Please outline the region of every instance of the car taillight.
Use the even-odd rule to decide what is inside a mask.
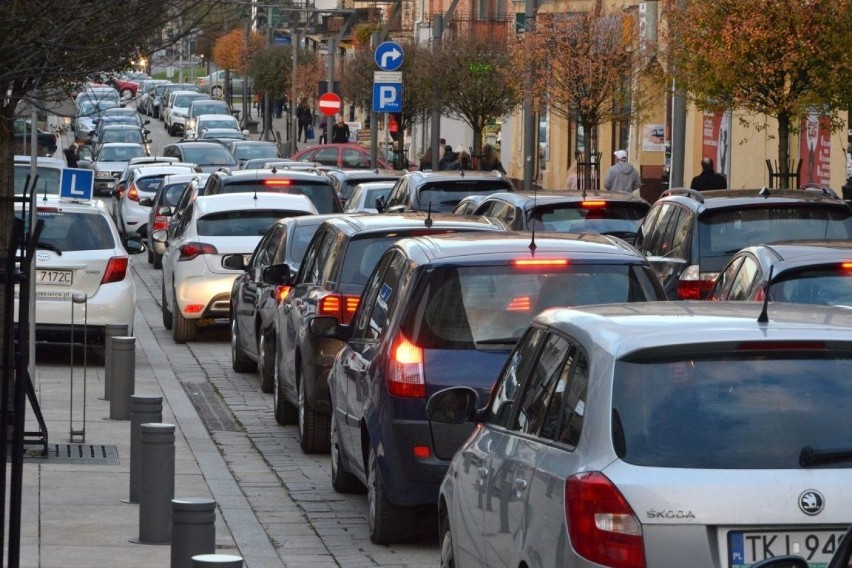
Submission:
[[[292,180],[280,179],[268,179],[263,181],[263,185],[274,186],[288,186],[292,184]]]
[[[153,225],[153,230],[167,229],[168,225],[168,217],[164,216],[156,216]]]
[[[275,300],[278,305],[288,297],[291,290],[291,286],[285,285],[280,285],[273,288],[271,292],[272,296]]]
[[[124,192],[125,186],[124,182],[120,182],[116,185],[115,194],[116,198],[120,200]]]
[[[134,185],[132,186],[131,186],[127,193],[127,199],[139,202],[139,196],[138,191],[135,185]]]
[[[613,568],[645,568],[644,547],[641,524],[633,511],[622,495],[607,477],[599,472],[586,472],[569,477],[565,483],[565,508],[566,522],[572,547],[580,556],[594,563]]]
[[[128,265],[128,257],[111,257],[108,263],[100,284],[119,282],[125,279]]]
[[[209,254],[217,254],[218,252],[215,246],[207,243],[195,242],[189,242],[179,247],[180,256],[179,256],[178,261],[186,261],[191,260],[200,255]]]
[[[317,313],[321,316],[334,316],[344,325],[349,324],[358,306],[360,296],[350,295],[328,294],[319,301]]]
[[[852,270],[852,262],[844,262],[840,265],[842,270]]]
[[[506,309],[509,311],[516,311],[529,312],[531,309],[531,301],[529,296],[520,296],[512,299],[508,304]]]
[[[679,278],[677,292],[679,300],[698,300],[706,298],[709,294],[713,287],[718,273],[699,273],[699,265],[689,265],[683,272]]]
[[[537,259],[532,258],[528,259],[514,259],[509,263],[516,268],[543,268],[562,267],[566,266],[570,263],[568,259]]]
[[[392,348],[387,369],[387,383],[390,394],[400,397],[411,398],[425,398],[426,394],[425,381],[423,369],[423,350],[411,342],[401,334],[399,334]]]
[[[594,208],[605,207],[606,202],[602,200],[587,200],[581,202],[581,206],[585,208]]]

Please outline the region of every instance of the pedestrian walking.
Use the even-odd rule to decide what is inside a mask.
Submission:
[[[498,171],[503,174],[507,174],[500,160],[495,147],[487,143],[482,146],[482,156],[480,160],[480,171]]]
[[[63,151],[67,163],[67,167],[72,168],[78,168],[77,150],[79,146],[76,140],[65,149]]]
[[[420,159],[419,166],[419,171],[432,170],[433,168],[433,155],[432,150],[430,145],[423,154]]]
[[[702,191],[706,190],[723,189],[727,189],[727,179],[721,174],[715,172],[713,159],[706,157],[701,160],[701,173],[693,178],[690,185],[691,189]]]
[[[297,142],[302,137],[304,142],[308,142],[308,127],[313,123],[313,114],[306,98],[303,98],[298,105],[296,112],[296,116],[298,124]]]
[[[626,150],[618,150],[613,153],[617,161],[608,171],[604,181],[604,186],[606,190],[615,192],[630,193],[641,187],[641,178],[638,171],[628,162],[628,156]]]
[[[453,170],[458,169],[458,156],[453,150],[452,146],[446,145],[444,149],[443,157],[440,160],[438,170]]]
[[[342,115],[338,117],[338,121],[332,128],[332,143],[345,143],[349,142],[350,136],[350,131],[348,126],[345,122]]]

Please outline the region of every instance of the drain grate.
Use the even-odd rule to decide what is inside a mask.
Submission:
[[[25,456],[25,461],[34,462],[46,462],[52,464],[78,464],[101,465],[119,465],[119,459],[116,445],[81,444],[74,443],[70,444],[47,444],[48,456],[37,455],[37,451],[29,451]]]
[[[186,382],[183,386],[202,421],[209,431],[224,431],[235,432],[240,431],[236,419],[211,384],[204,382]]]

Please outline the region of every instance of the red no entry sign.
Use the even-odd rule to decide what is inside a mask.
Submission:
[[[334,115],[341,111],[342,107],[342,102],[340,97],[336,94],[332,92],[323,94],[319,97],[318,106],[321,113],[328,116]]]

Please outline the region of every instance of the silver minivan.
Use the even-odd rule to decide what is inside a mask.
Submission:
[[[442,484],[439,500],[442,566],[484,567],[565,566],[746,568],[769,557],[791,554],[804,556],[812,567],[825,566],[852,520],[852,493],[850,489],[852,415],[852,312],[822,306],[745,302],[682,302],[621,304],[547,310],[538,316],[515,348],[482,409],[473,390],[457,387],[434,393],[427,406],[432,421],[480,423],[455,456]]]

